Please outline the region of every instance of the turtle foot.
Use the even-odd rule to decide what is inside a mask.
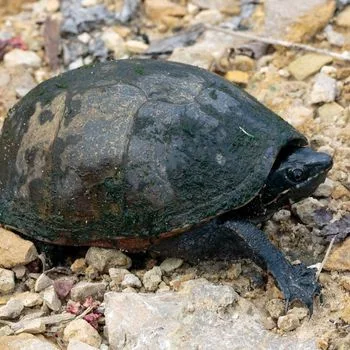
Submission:
[[[296,300],[300,301],[308,307],[310,315],[311,316],[313,312],[313,304],[315,296],[320,295],[321,289],[319,284],[316,279],[315,270],[307,268],[303,263],[298,265],[292,265],[288,266],[288,270],[283,270],[275,277],[279,287],[283,293],[286,301],[286,309],[288,309],[291,303]]]

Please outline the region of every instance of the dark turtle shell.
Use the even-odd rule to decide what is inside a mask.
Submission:
[[[244,91],[216,75],[195,67],[183,64],[150,60],[121,60],[88,66],[62,74],[39,85],[24,97],[10,112],[5,122],[0,140],[0,222],[37,239],[63,244],[100,245],[115,244],[139,247],[139,242],[184,230],[227,211],[243,206],[257,194],[263,185],[281,148],[291,144],[304,145],[307,141],[295,129]]]

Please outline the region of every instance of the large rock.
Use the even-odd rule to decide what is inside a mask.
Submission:
[[[242,349],[271,349],[316,350],[315,340],[311,338],[301,338],[297,340],[295,336],[281,337],[264,329],[262,323],[262,317],[250,302],[240,298],[230,286],[214,285],[204,279],[187,281],[180,292],[166,292],[158,294],[113,293],[107,293],[105,297],[105,306],[106,326],[111,350],[122,349],[197,349],[232,349],[236,347]]]
[[[6,268],[11,268],[20,265],[25,265],[37,258],[37,251],[33,243],[27,240],[22,239],[17,235],[10,231],[0,228],[0,266]]]

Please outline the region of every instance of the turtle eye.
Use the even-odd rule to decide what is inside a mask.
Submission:
[[[293,181],[294,182],[299,182],[303,181],[305,177],[305,173],[303,169],[298,167],[299,168],[293,168],[288,170],[287,174],[289,179]]]

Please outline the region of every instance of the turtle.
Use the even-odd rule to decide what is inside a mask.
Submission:
[[[216,258],[220,259],[249,258],[272,274],[288,303],[298,298],[311,309],[314,297],[321,291],[313,270],[302,264],[292,265],[257,226],[279,209],[308,196],[324,181],[333,161],[329,155],[311,149],[305,136],[242,89],[216,74],[194,66],[174,62],[148,59],[126,59],[93,64],[69,71],[41,83],[20,100],[9,112],[4,124],[0,140],[0,223],[35,240],[58,245],[112,247],[130,252],[150,251],[162,255],[198,259]]]

